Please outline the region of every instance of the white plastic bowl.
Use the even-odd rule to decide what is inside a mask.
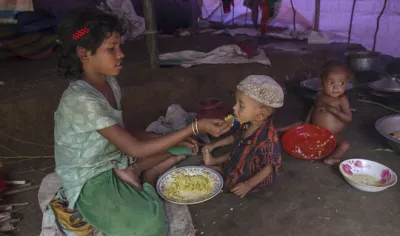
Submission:
[[[362,159],[350,159],[344,161],[340,164],[339,169],[341,173],[347,182],[352,186],[360,190],[368,192],[379,192],[393,186],[397,183],[397,177],[396,173],[389,168],[379,163],[373,161]]]

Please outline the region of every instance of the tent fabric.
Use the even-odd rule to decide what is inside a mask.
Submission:
[[[173,34],[178,29],[192,27],[200,15],[200,10],[198,6],[197,0],[153,0],[155,8],[156,19],[158,30],[159,30],[166,34]],[[132,17],[135,15],[131,12],[135,11],[136,16],[143,17],[142,0],[123,0],[125,1],[117,0],[35,0],[34,3],[35,9],[50,9],[57,12],[67,12],[73,9],[81,7],[96,7],[102,3],[106,3],[116,10],[117,14],[122,11],[132,15],[128,17],[135,18],[133,25],[139,26],[135,28],[141,28],[141,20],[137,17]],[[112,3],[118,3],[125,4],[121,7],[128,6],[126,9],[119,9],[117,4]],[[132,2],[133,8],[127,2],[128,1]],[[131,34],[135,36],[135,33]],[[129,40],[128,36],[127,40]]]
[[[131,1],[129,0],[105,0],[105,2],[101,3],[98,8],[106,12],[111,12],[119,16],[120,19],[123,20],[126,28],[126,31],[122,38],[123,42],[127,41],[132,40],[143,34],[145,31],[145,21],[143,17],[138,16]]]
[[[321,1],[320,14],[320,31],[330,40],[336,42],[347,42],[353,1],[349,0],[333,0],[331,1]],[[384,5],[384,0],[364,0],[362,1],[356,1],[352,26],[351,43],[359,43],[371,50],[373,46],[374,36],[377,19]],[[400,45],[396,42],[400,37],[400,1],[388,1],[384,12],[380,20],[380,24],[376,44],[376,50],[392,56],[400,57]],[[202,17],[207,20],[213,22],[220,22],[226,25],[252,25],[251,18],[251,10],[242,5],[244,0],[234,0],[234,8],[228,13],[223,13],[223,9],[220,0],[203,0],[202,13]],[[315,0],[292,0],[296,13],[296,30],[305,31],[311,30],[313,26],[315,10]],[[293,12],[290,0],[282,0],[277,8],[277,12],[274,18],[270,21],[270,25],[293,28]]]

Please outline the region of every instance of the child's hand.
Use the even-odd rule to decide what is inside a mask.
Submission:
[[[208,144],[204,145],[201,151],[202,151],[203,154],[207,149],[210,153],[211,152],[214,150],[214,146],[211,144]]]
[[[238,184],[230,191],[233,193],[241,198],[242,198],[252,189],[251,185],[247,182],[242,182]]]

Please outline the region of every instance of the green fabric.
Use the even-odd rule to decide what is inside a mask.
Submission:
[[[102,232],[112,236],[126,236],[130,235],[141,236],[165,236],[167,232],[167,226],[163,204],[161,200],[158,196],[154,188],[149,184],[145,183],[142,191],[139,191],[115,177],[111,169],[90,180],[84,185],[77,203],[77,207],[84,218],[90,224]]]
[[[184,147],[176,146],[174,147],[168,148],[167,151],[168,152],[174,155],[180,155],[191,156],[192,154],[189,148],[188,147]]]
[[[120,108],[121,94],[120,88],[115,78],[109,77],[107,80],[113,90],[117,105],[117,109],[112,108],[105,97],[98,91],[85,81],[79,80],[72,82],[63,94],[59,105],[54,117],[55,119],[54,137],[55,141],[55,151],[56,171],[57,175],[61,178],[62,190],[69,202],[69,208],[73,209],[83,186],[90,179],[102,173],[112,169],[125,169],[130,164],[134,162],[133,158],[122,152],[114,145],[96,131],[117,124],[123,127],[122,116]]]

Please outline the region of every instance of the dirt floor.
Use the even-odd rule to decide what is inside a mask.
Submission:
[[[223,236],[227,235],[272,236],[295,235],[400,235],[398,216],[400,212],[400,188],[399,184],[383,192],[377,193],[367,193],[356,190],[347,184],[336,169],[325,166],[319,162],[300,161],[285,154],[282,169],[273,187],[269,190],[240,199],[230,194],[224,193],[205,203],[190,207],[195,227],[198,235]],[[304,118],[311,104],[309,100],[303,98],[297,85],[299,81],[316,76],[319,68],[326,60],[333,58],[344,59],[343,53],[350,49],[360,49],[359,45],[334,44],[327,46],[309,46],[303,42],[297,42],[270,40],[258,40],[258,44],[272,44],[278,47],[266,49],[272,64],[271,68],[257,64],[237,65],[210,65],[198,66],[188,69],[178,67],[150,69],[148,65],[144,39],[123,46],[126,55],[125,68],[119,77],[124,95],[124,110],[132,126],[143,129],[152,121],[165,114],[167,106],[174,103],[181,104],[187,111],[195,111],[197,101],[202,98],[211,97],[219,97],[229,105],[234,103],[233,94],[236,84],[249,74],[267,74],[273,77],[286,88],[285,106],[276,112],[276,124],[282,125]],[[41,61],[28,61],[13,57],[1,61],[0,80],[6,84],[0,88],[0,156],[53,156],[53,115],[60,97],[68,82],[59,80],[56,74],[56,56],[49,59]],[[345,158],[360,157],[377,161],[389,167],[400,174],[399,154],[371,150],[388,147],[386,143],[374,129],[374,123],[379,118],[393,113],[379,106],[360,103],[355,99],[365,92],[361,89],[354,89],[349,94],[351,107],[355,109],[353,121],[345,134],[352,146]],[[28,180],[38,185],[46,173],[54,172],[54,162],[52,158],[44,159],[5,159],[0,172],[4,178],[12,180]],[[182,38],[168,38],[160,40],[160,53],[189,49],[203,51],[207,51],[224,44],[234,43],[240,39],[227,36],[196,35]],[[28,201],[31,205],[16,210],[24,219],[12,235],[23,236],[39,235],[42,215],[37,203],[37,190],[4,198],[4,202],[19,202]],[[289,51],[276,48],[294,46],[298,49]]]

